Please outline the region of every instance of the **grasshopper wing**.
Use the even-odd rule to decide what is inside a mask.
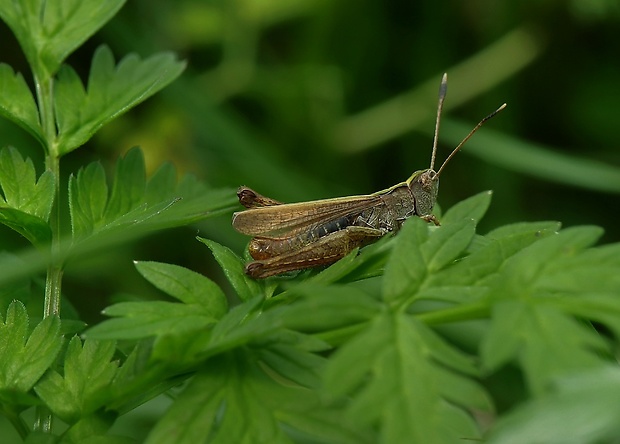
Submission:
[[[354,214],[382,204],[382,198],[377,195],[362,195],[279,205],[254,208],[234,213],[232,224],[237,231],[247,235],[274,238],[283,238],[295,235],[311,227],[342,217]]]

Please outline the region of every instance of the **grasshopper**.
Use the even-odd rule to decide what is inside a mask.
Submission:
[[[506,103],[480,121],[449,155],[437,171],[433,170],[437,148],[437,141],[443,104],[447,91],[447,75],[444,74],[441,81],[430,165],[428,169],[416,171],[405,181],[373,194],[335,198],[288,204],[263,196],[247,187],[240,187],[237,193],[240,203],[248,209],[233,214],[232,225],[238,232],[255,237],[249,243],[249,252],[254,261],[249,262],[245,268],[246,274],[257,279],[297,270],[332,264],[357,248],[372,243],[388,233],[396,233],[408,217],[417,216],[438,226],[438,221],[432,212],[438,193],[439,178],[446,165],[472,135],[488,120],[505,108]]]

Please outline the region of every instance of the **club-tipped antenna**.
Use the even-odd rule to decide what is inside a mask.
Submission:
[[[501,111],[506,107],[506,103],[504,103],[492,113],[488,115],[480,121],[460,143],[454,149],[446,159],[441,166],[437,172],[433,179],[437,179],[446,165],[454,156],[461,148],[481,126],[494,116]],[[433,155],[433,161],[434,159],[434,153]]]
[[[436,156],[440,123],[444,100],[447,93],[447,73],[444,73],[440,85],[437,111],[435,129],[433,140],[432,152],[430,164],[430,169],[433,170]]]

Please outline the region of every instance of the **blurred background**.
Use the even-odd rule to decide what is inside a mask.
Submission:
[[[567,226],[594,224],[606,228],[604,242],[620,241],[618,194],[620,190],[620,152],[618,148],[620,97],[620,4],[617,0],[433,1],[389,0],[132,0],[96,35],[70,57],[69,62],[86,80],[93,52],[99,44],[108,43],[118,60],[133,51],[144,57],[163,50],[173,51],[189,62],[185,74],[162,93],[102,129],[89,144],[66,157],[60,165],[66,177],[89,161],[101,159],[111,172],[117,157],[136,144],[142,146],[151,172],[164,161],[173,161],[181,174],[192,173],[213,188],[229,188],[232,196],[239,185],[247,185],[270,197],[287,202],[375,192],[405,180],[413,171],[429,167],[438,85],[443,71],[448,73],[449,85],[439,143],[440,162],[480,119],[506,101],[509,107],[484,127],[454,159],[441,178],[439,205],[445,209],[473,194],[493,189],[493,202],[479,229],[483,233],[506,223],[555,219]],[[206,248],[195,240],[196,234],[215,240],[242,254],[248,239],[233,231],[228,215],[189,227],[173,230],[68,265],[63,289],[88,320],[97,321],[101,308],[113,302],[115,295],[126,293],[147,295],[154,291],[134,272],[131,259],[158,260],[187,266],[222,282],[223,276]],[[43,156],[35,141],[11,123],[0,120],[0,146],[13,145],[34,160],[41,172]],[[0,23],[1,60],[30,77],[23,55],[6,26]],[[26,243],[8,229],[0,227],[2,249],[15,250]]]

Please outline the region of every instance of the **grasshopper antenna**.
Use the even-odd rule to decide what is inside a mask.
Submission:
[[[490,114],[481,120],[470,132],[457,146],[450,154],[443,163],[432,180],[438,179],[445,166],[480,127],[490,119],[504,109],[507,105],[504,102],[500,107]],[[432,160],[434,160],[434,151]]]
[[[440,124],[442,110],[445,97],[447,93],[447,73],[444,73],[440,84],[438,104],[434,136],[433,140],[432,153],[430,165],[429,169],[433,169],[435,161],[438,141],[438,136]]]

